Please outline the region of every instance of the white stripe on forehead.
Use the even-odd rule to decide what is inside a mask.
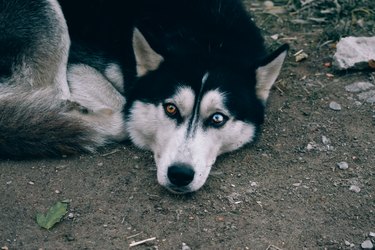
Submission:
[[[228,111],[227,110],[224,103],[226,98],[224,93],[220,92],[218,88],[214,90],[208,91],[203,97],[201,101],[200,108],[200,114],[203,118],[207,118],[213,114],[217,112],[223,113],[227,115],[228,115]]]
[[[206,72],[202,79],[202,86],[201,91],[203,87],[203,86],[206,82],[209,76],[209,72]]]
[[[195,131],[194,127],[195,127],[196,124],[198,124],[199,116],[199,112],[201,103],[201,99],[203,95],[203,90],[209,76],[209,72],[206,72],[203,77],[202,80],[201,87],[196,100],[195,101],[195,105],[191,122],[190,121],[188,132],[189,135],[193,135]]]

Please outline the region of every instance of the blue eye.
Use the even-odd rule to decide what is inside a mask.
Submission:
[[[211,126],[218,128],[221,127],[227,122],[228,118],[228,117],[220,113],[216,113],[214,114],[209,118],[209,122]]]

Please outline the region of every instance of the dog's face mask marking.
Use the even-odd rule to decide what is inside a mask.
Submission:
[[[202,95],[200,101],[190,87],[181,86],[174,95],[159,104],[151,104],[140,101],[135,101],[128,124],[132,140],[139,146],[150,150],[154,153],[154,157],[157,167],[157,177],[160,184],[177,193],[182,193],[196,191],[204,184],[215,161],[217,156],[225,152],[235,150],[253,139],[255,132],[255,127],[251,124],[234,119],[225,106],[225,96],[218,90],[212,90]]]
[[[259,85],[247,83],[247,79],[251,79],[249,72],[249,78],[233,77],[240,87],[232,92],[229,83],[232,73],[222,76],[220,71],[204,73],[190,82],[184,79],[180,80],[167,66],[158,67],[155,58],[159,59],[161,64],[164,59],[160,56],[152,55],[153,51],[141,34],[136,29],[135,34],[137,43],[135,52],[137,64],[142,69],[137,72],[141,77],[138,88],[130,99],[127,110],[127,129],[131,139],[139,147],[152,150],[157,168],[157,179],[160,184],[175,193],[184,193],[196,191],[203,186],[218,155],[235,150],[254,139],[257,129],[263,120],[263,109],[271,87],[279,72],[286,53],[279,52],[271,61],[255,70],[253,74],[253,81],[258,81]],[[233,95],[241,99],[238,94],[245,92],[245,100],[233,100]],[[146,55],[137,53],[137,51],[147,51]],[[256,110],[255,115],[251,114],[251,110]],[[153,64],[147,69],[149,61]],[[147,59],[148,55],[152,57]]]

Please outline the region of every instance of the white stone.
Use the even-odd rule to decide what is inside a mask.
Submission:
[[[348,169],[349,167],[348,163],[346,162],[339,162],[338,164],[337,162],[337,167],[338,165],[339,169],[344,170]]]
[[[274,7],[274,3],[271,1],[267,0],[266,2],[265,0],[263,4],[266,9],[270,9]]]
[[[346,91],[355,93],[358,92],[365,91],[369,89],[374,87],[374,85],[368,82],[355,82],[355,83],[348,85],[345,87]]]
[[[351,185],[349,189],[351,191],[356,192],[354,193],[359,193],[361,191],[360,187],[359,187],[355,185]]]
[[[358,97],[359,99],[364,101],[368,103],[374,104],[375,102],[375,90],[369,90],[371,91],[364,92],[358,95]]]
[[[191,249],[186,243],[182,243],[182,250],[191,250]]]
[[[362,249],[367,250],[372,250],[373,248],[374,247],[372,242],[370,241],[372,240],[368,240],[364,241],[361,245]]]
[[[350,37],[342,38],[336,46],[337,50],[333,58],[333,66],[340,70],[350,69],[351,68],[363,69],[369,67],[368,61],[375,60],[375,37],[354,37]]]
[[[340,111],[342,109],[341,105],[336,102],[332,101],[329,105],[330,109],[337,111]]]
[[[325,136],[322,136],[322,142],[324,145],[328,145],[331,144],[331,140]]]

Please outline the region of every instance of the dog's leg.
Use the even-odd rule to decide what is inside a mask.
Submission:
[[[88,113],[80,116],[86,120],[98,131],[103,131],[103,135],[104,135],[112,140],[119,141],[123,140],[126,137],[124,121],[122,112],[125,104],[125,99],[105,76],[92,67],[82,64],[73,64],[69,66],[68,73],[68,80],[71,93],[71,100],[87,109]]]
[[[56,22],[58,23],[57,28],[56,40],[59,42],[57,47],[56,70],[54,81],[53,81],[58,92],[59,97],[64,100],[68,100],[70,97],[70,92],[69,87],[67,81],[67,67],[68,59],[70,44],[70,39],[66,22],[60,6],[57,0],[48,0],[50,4],[51,8],[55,14]]]

